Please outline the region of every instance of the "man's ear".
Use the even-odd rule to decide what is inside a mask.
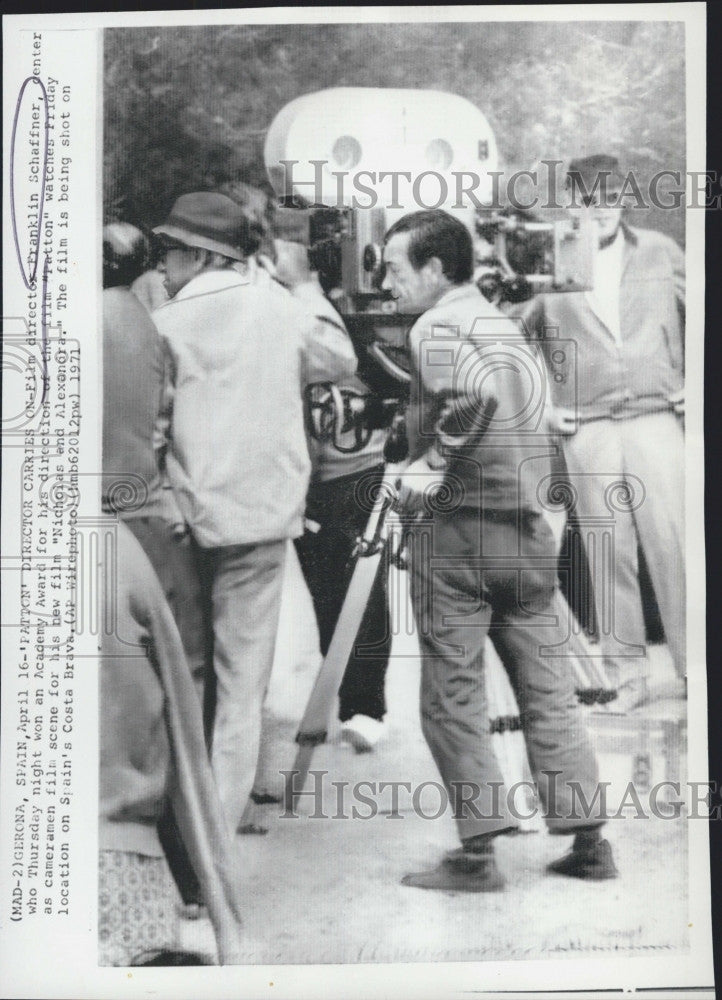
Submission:
[[[430,279],[432,283],[440,283],[444,278],[443,265],[439,257],[433,256],[425,263],[424,268],[428,279]]]
[[[203,269],[206,265],[210,256],[210,252],[204,248],[193,248],[193,261],[199,270]]]

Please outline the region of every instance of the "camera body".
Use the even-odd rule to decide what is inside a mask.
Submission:
[[[596,232],[589,212],[580,211],[572,218],[544,221],[534,217],[527,211],[490,209],[479,211],[475,228],[478,236],[478,266],[475,277],[481,290],[489,300],[502,306],[506,303],[516,304],[542,292],[565,292],[584,291],[593,287]]]
[[[301,96],[282,108],[268,130],[264,151],[267,174],[282,207],[277,211],[278,233],[305,243],[325,292],[341,313],[358,352],[360,377],[378,397],[403,399],[409,381],[404,336],[416,317],[396,314],[395,303],[382,291],[384,234],[399,217],[417,209],[439,207],[459,216],[472,233],[475,225],[475,204],[491,199],[493,173],[498,166],[496,139],[484,114],[461,96],[430,90],[365,88],[334,88]]]
[[[430,90],[366,88],[334,88],[301,96],[281,109],[268,130],[264,151],[267,174],[280,202],[275,218],[277,235],[304,243],[325,292],[341,314],[357,351],[359,376],[369,389],[366,405],[350,390],[317,389],[306,400],[310,433],[337,441],[341,432],[353,432],[351,449],[364,447],[372,428],[391,425],[394,413],[405,404],[410,379],[405,337],[417,316],[398,314],[395,303],[383,290],[383,236],[399,217],[421,209],[442,208],[462,220],[483,252],[477,277],[481,291],[499,304],[521,300],[540,290],[578,290],[592,286],[593,246],[591,222],[585,219],[549,224],[516,217],[493,204],[499,173],[496,141],[489,122],[480,110],[461,96]]]

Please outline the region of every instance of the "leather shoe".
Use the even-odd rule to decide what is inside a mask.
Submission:
[[[476,892],[491,892],[503,890],[506,882],[498,868],[493,854],[474,854],[458,849],[449,853],[435,869],[425,872],[408,874],[401,879],[403,885],[426,889],[432,889],[446,891]]]
[[[589,847],[579,848],[572,848],[566,855],[550,864],[547,870],[551,873],[588,880],[603,880],[615,878],[619,875],[614,863],[611,847],[608,841],[602,839]]]

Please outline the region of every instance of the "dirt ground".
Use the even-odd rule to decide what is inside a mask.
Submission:
[[[283,817],[281,805],[257,807],[253,818],[268,827],[268,835],[237,837],[246,900],[245,927],[247,964],[461,961],[602,956],[646,956],[670,954],[687,946],[687,820],[637,817],[633,806],[606,826],[621,877],[609,882],[589,883],[547,874],[544,867],[568,849],[567,838],[549,836],[538,822],[532,832],[496,840],[499,865],[507,879],[506,891],[489,894],[430,892],[400,885],[403,874],[435,865],[446,851],[458,845],[453,819],[448,813],[432,820],[440,798],[429,785],[415,814],[409,795],[400,789],[397,813],[392,817],[390,791],[376,795],[378,814],[365,819],[350,817],[354,805],[363,817],[373,811],[353,793],[356,782],[406,781],[414,787],[439,778],[420,730],[418,718],[419,659],[414,636],[403,628],[396,637],[387,679],[388,724],[385,737],[372,754],[358,754],[338,741],[337,733],[315,753],[312,769],[322,771],[323,805],[311,795],[299,800],[296,817]],[[624,721],[608,712],[589,714],[589,724],[597,744],[601,777],[612,782],[609,801],[616,806],[627,783],[647,758],[649,783],[662,780],[667,773],[662,727],[654,717],[679,714],[679,706],[671,704]],[[297,627],[307,611],[302,594],[296,595],[291,618],[285,611],[283,649],[294,648],[293,667],[278,665],[268,700],[274,713],[265,732],[268,773],[291,767],[295,753],[293,707],[302,706],[317,667],[312,640]],[[211,926],[203,919],[183,922],[180,935],[184,947],[213,954]]]

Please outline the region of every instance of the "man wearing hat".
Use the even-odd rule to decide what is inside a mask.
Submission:
[[[540,342],[551,372],[557,420],[580,525],[610,525],[610,581],[606,587],[598,586],[594,596],[601,648],[610,677],[618,686],[620,707],[633,708],[662,691],[650,673],[645,648],[645,626],[638,574],[638,546],[643,550],[678,678],[677,693],[684,693],[685,658],[684,445],[681,417],[684,377],[684,254],[672,239],[656,231],[633,228],[625,222],[621,194],[625,183],[616,157],[598,155],[571,161],[566,179],[573,211],[590,211],[597,224],[598,246],[593,290],[578,293],[546,294],[535,298],[523,315],[528,329]],[[558,338],[575,340],[577,356],[576,378],[559,366]],[[600,581],[602,553],[587,552],[588,558],[598,561],[596,577]]]
[[[328,324],[321,326],[279,284],[257,282],[235,269],[251,248],[248,223],[240,206],[223,194],[204,192],[184,195],[176,201],[166,222],[154,230],[164,240],[164,282],[171,300],[153,314],[168,357],[168,401],[159,426],[166,440],[165,465],[180,508],[198,550],[213,626],[213,659],[217,693],[211,760],[228,825],[235,832],[251,791],[258,755],[262,706],[272,664],[287,540],[301,535],[310,464],[303,422],[302,394],[306,383],[343,380],[355,371],[356,359],[349,339]]]

